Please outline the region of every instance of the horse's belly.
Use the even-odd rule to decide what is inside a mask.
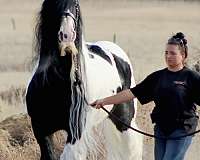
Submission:
[[[110,96],[116,93],[116,91],[117,87],[121,87],[121,84],[117,69],[112,65],[108,63],[104,60],[96,56],[94,60],[90,62],[90,66],[89,64],[86,69],[87,74],[87,82],[89,101],[92,101],[101,98],[105,98],[106,96]]]
[[[117,71],[116,68],[103,59],[97,56],[95,56],[86,66],[86,72],[87,78],[86,76],[87,86],[88,95],[87,93],[88,98],[88,102],[91,103],[97,99],[106,98],[104,97],[110,96],[115,94],[116,92],[117,87],[121,87],[121,84],[119,76]],[[100,122],[108,116],[107,113],[102,110],[98,110],[90,108],[91,109],[87,116],[88,123],[93,123],[95,122],[97,125],[99,121]],[[108,111],[112,109],[112,105],[109,106],[111,107],[107,107]]]

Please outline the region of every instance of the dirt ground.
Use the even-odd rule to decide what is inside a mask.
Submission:
[[[181,31],[187,36],[189,47],[189,57],[188,62],[190,66],[196,61],[200,54],[200,28],[200,3],[191,1],[187,2],[179,1],[154,1],[114,0],[109,1],[103,0],[96,1],[92,0],[81,0],[81,6],[84,23],[85,37],[86,41],[93,41],[104,40],[113,41],[114,34],[116,37],[116,42],[120,47],[126,51],[131,60],[134,69],[134,73],[137,84],[148,74],[165,66],[163,55],[166,41],[172,34]],[[42,2],[41,0],[8,0],[0,0],[0,88],[0,122],[9,116],[21,113],[26,113],[26,108],[24,104],[24,99],[25,89],[31,75],[27,68],[29,67],[34,51],[33,52],[34,27],[36,23],[36,16]],[[152,133],[152,126],[149,115],[153,107],[153,103],[144,106],[138,105],[137,123],[142,130]],[[200,152],[199,153],[200,135],[195,136],[192,144],[186,156],[186,160],[199,160]],[[153,139],[145,138],[143,160],[153,160]],[[4,128],[3,132],[0,125],[0,144],[3,142],[1,138],[8,134]],[[33,151],[29,143],[36,145],[34,140],[29,140],[27,145],[29,145],[31,151]],[[10,149],[16,152],[15,147],[11,146],[7,151],[10,153]],[[38,151],[35,150],[33,155],[38,156]],[[6,160],[1,158],[0,155],[0,160]]]

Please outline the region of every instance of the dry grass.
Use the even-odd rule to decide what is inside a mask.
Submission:
[[[24,104],[25,100],[25,98],[24,100],[26,90],[24,86],[17,87],[17,88],[13,86],[11,86],[8,90],[4,91],[3,90],[0,94],[0,99],[10,105],[14,105],[15,106],[21,104],[19,105]]]
[[[1,121],[10,116],[21,113],[25,113],[26,112],[25,101],[25,87],[23,86],[18,87],[12,86],[11,87],[4,91],[0,92],[0,121]]]
[[[37,160],[39,156],[39,149],[32,133],[31,128],[30,121],[26,115],[21,115],[17,116],[14,116],[5,120],[0,123],[0,142],[1,140],[0,147],[0,160],[28,160],[26,159],[33,160]]]
[[[196,2],[170,1],[147,1],[113,0],[109,1],[101,0],[97,1],[89,0],[82,0],[81,5],[85,27],[85,38],[87,41],[106,40],[113,41],[113,35],[116,35],[116,42],[128,53],[134,68],[134,72],[137,82],[141,81],[149,73],[165,66],[163,56],[163,52],[167,38],[173,33],[180,31],[184,32],[187,36],[189,44],[189,65],[194,65],[198,68],[197,60],[200,60],[200,52],[199,48],[200,40],[200,32],[199,28],[200,24],[200,3]],[[39,156],[38,147],[32,134],[30,126],[30,122],[26,115],[22,115],[17,117],[12,117],[6,120],[6,118],[15,114],[27,112],[23,103],[25,88],[31,74],[29,72],[25,72],[30,65],[33,54],[32,48],[33,38],[33,32],[35,23],[35,17],[42,1],[38,0],[33,1],[27,0],[14,1],[0,0],[0,65],[0,105],[0,128],[0,160],[26,160],[24,159],[34,160]],[[142,130],[152,133],[152,126],[149,115],[153,107],[153,103],[143,106],[139,106],[137,121]],[[186,160],[192,159],[199,160],[199,136],[196,136],[187,156]],[[153,151],[153,139],[145,138],[144,160],[151,160]],[[62,134],[57,139],[59,146],[62,146]]]
[[[27,83],[30,76],[30,74],[22,72],[2,72],[4,73],[0,73],[1,77],[0,84],[0,121],[1,121],[10,116],[21,113],[25,113],[26,111],[25,102],[25,98],[24,100],[26,84]]]
[[[0,123],[0,160],[39,160],[40,153],[38,144],[37,144],[32,132],[31,123],[29,117],[25,114],[21,114],[19,115],[10,117]],[[57,154],[57,158],[61,154],[65,143],[66,137],[64,132],[63,131],[59,131],[52,136],[52,140],[54,143],[54,149]]]

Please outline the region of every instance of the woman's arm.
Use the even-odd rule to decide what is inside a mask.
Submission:
[[[130,101],[134,99],[135,97],[131,91],[129,90],[131,89],[127,89],[125,90],[124,90],[120,92],[113,96],[108,97],[101,99],[97,100],[94,102],[90,104],[93,107],[98,109],[104,106],[104,105],[117,104],[118,104]]]

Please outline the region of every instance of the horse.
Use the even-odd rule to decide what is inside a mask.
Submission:
[[[113,117],[108,115],[102,110],[97,110],[88,105],[94,100],[115,94],[125,89],[135,86],[135,82],[133,74],[133,70],[129,59],[125,52],[117,45],[111,42],[106,41],[88,42],[84,42],[83,26],[82,17],[78,0],[44,0],[38,18],[38,22],[36,26],[36,64],[31,78],[27,86],[26,99],[27,110],[30,117],[34,135],[39,145],[41,154],[41,160],[55,160],[56,158],[52,145],[51,136],[56,132],[60,130],[65,130],[67,134],[67,139],[62,153],[59,158],[62,160],[98,160],[102,159],[111,160],[142,160],[142,136],[126,127]],[[135,120],[137,109],[137,101],[133,100],[126,103],[115,105],[110,105],[108,108],[110,112],[121,119],[127,124],[137,128]]]

